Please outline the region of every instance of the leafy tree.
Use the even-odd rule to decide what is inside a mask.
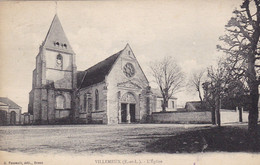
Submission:
[[[220,37],[222,44],[217,46],[218,50],[222,51],[228,55],[227,61],[231,67],[229,68],[234,78],[244,80],[247,84],[249,91],[251,102],[251,109],[249,109],[249,118],[248,129],[251,135],[255,135],[257,133],[258,113],[258,104],[259,94],[258,87],[260,82],[259,79],[259,66],[258,61],[260,58],[260,45],[259,41],[260,33],[260,0],[243,0],[243,2],[240,9],[235,10],[233,13],[234,15],[229,21],[225,27],[226,31],[226,35]]]
[[[247,98],[246,100],[247,93],[247,89],[245,87],[244,83],[240,80],[233,80],[228,84],[227,89],[223,98],[221,101],[222,105],[223,108],[228,109],[235,109],[237,107],[247,107]]]
[[[152,75],[159,88],[163,98],[162,111],[166,111],[168,101],[171,97],[174,94],[180,91],[184,86],[184,78],[185,80],[184,74],[179,66],[173,58],[169,57],[165,57],[160,61],[158,61],[151,63],[150,67],[152,72]]]

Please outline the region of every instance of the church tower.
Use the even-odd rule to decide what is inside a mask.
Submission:
[[[52,22],[46,37],[42,44],[39,48],[39,52],[36,58],[36,67],[33,71],[32,89],[29,95],[29,99],[28,112],[33,115],[33,124],[46,124],[65,123],[69,123],[73,120],[75,112],[75,107],[74,102],[76,87],[76,73],[77,71],[75,61],[75,54],[65,34],[59,19],[57,15],[55,15]]]

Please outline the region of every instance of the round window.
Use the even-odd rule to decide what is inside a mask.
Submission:
[[[123,70],[124,74],[128,77],[130,77],[134,76],[135,72],[134,66],[130,63],[128,63],[124,66]]]

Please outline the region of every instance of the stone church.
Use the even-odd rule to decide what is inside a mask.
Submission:
[[[123,49],[111,56],[84,71],[77,71],[75,60],[75,54],[67,38],[57,15],[55,15],[45,39],[39,48],[39,52],[36,58],[36,67],[33,71],[32,89],[29,94],[29,99],[28,112],[33,115],[33,124],[50,124],[65,123],[69,124],[78,123],[98,123],[109,124],[149,122],[150,114],[156,110],[156,97],[152,92],[150,88],[149,83],[129,44],[126,45]]]

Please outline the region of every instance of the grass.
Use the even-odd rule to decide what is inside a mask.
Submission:
[[[190,131],[178,134],[174,136],[167,137],[161,138],[149,144],[147,144],[146,149],[148,152],[157,153],[162,153],[160,152],[169,153],[186,153],[209,152],[221,151],[230,152],[260,152],[260,143],[259,128],[258,131],[258,136],[256,141],[252,142],[249,137],[246,126],[225,126],[220,128],[216,127],[210,127],[194,131]]]

